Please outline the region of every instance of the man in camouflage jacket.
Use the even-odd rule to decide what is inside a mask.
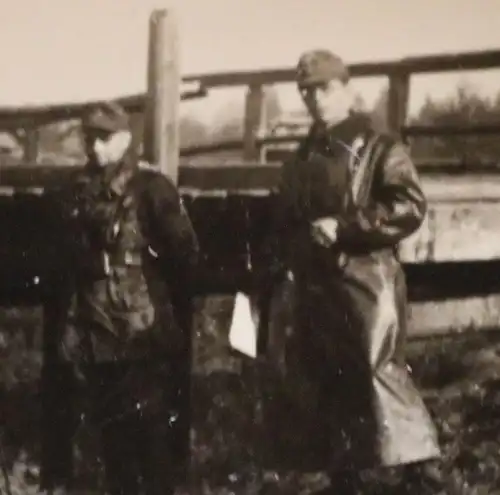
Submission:
[[[136,145],[127,114],[116,103],[106,103],[92,110],[84,119],[83,126],[88,162],[83,173],[75,180],[67,205],[67,235],[70,252],[74,297],[71,312],[73,339],[63,338],[62,353],[72,364],[92,400],[86,421],[99,431],[108,492],[112,495],[136,494],[161,495],[171,494],[188,459],[190,352],[191,348],[190,305],[199,250],[197,238],[176,188],[169,178],[139,163]]]

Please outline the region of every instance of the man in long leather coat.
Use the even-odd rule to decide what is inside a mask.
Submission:
[[[398,244],[417,230],[423,222],[427,206],[414,165],[401,141],[375,132],[368,117],[353,111],[354,98],[350,90],[348,69],[339,57],[325,49],[304,53],[298,64],[297,77],[299,91],[314,122],[294,161],[284,165],[278,202],[274,251],[283,260],[293,282],[294,357],[288,365],[318,390],[317,416],[326,445],[325,464],[331,475],[333,493],[343,494],[362,493],[363,473],[375,467],[405,466],[406,475],[420,481],[422,494],[426,493],[426,485],[439,486],[444,482],[436,463],[440,456],[435,428],[405,364],[404,351],[406,328],[406,291],[404,275],[397,254]]]
[[[82,175],[74,182],[67,205],[67,221],[68,245],[71,249],[71,263],[74,297],[72,313],[72,339],[63,337],[62,356],[71,362],[92,404],[86,415],[86,422],[98,431],[108,491],[111,495],[139,494],[162,495],[172,493],[188,461],[189,428],[190,308],[193,279],[199,251],[197,238],[176,188],[170,179],[151,168],[140,166],[136,144],[127,115],[119,105],[109,102],[91,110],[83,123],[88,162]]]

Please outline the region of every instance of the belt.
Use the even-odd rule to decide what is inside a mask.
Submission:
[[[125,251],[118,253],[109,253],[105,252],[104,256],[108,258],[109,265],[114,266],[118,265],[133,266],[141,266],[143,262],[143,258],[142,254],[132,251]]]
[[[132,251],[128,250],[124,250],[117,253],[110,253],[106,251],[103,252],[103,263],[105,272],[109,274],[109,268],[112,266],[141,266],[143,263],[143,256],[142,252]],[[158,253],[148,246],[147,250],[150,255],[155,258],[158,258]]]

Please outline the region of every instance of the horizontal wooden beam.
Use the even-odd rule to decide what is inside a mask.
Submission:
[[[393,74],[412,74],[500,68],[500,50],[487,50],[485,51],[466,52],[438,55],[427,55],[403,58],[398,60],[350,64],[350,70],[353,77],[376,77],[389,76]],[[183,92],[182,99],[198,98],[206,95],[207,89],[219,87],[233,86],[261,85],[291,82],[295,81],[295,71],[293,67],[275,69],[189,75],[182,79],[183,83],[199,85],[198,89]],[[35,121],[40,125],[59,120],[79,118],[84,110],[99,101],[82,103],[65,103],[54,105],[31,106],[21,107],[0,107],[0,129],[4,130],[17,128],[23,126],[25,121]],[[143,111],[144,101],[144,94],[138,94],[117,99],[130,111]]]
[[[500,134],[500,122],[492,124],[478,124],[446,126],[437,125],[425,126],[403,126],[400,130],[401,134],[406,137],[445,137],[475,135],[483,135]],[[181,156],[186,157],[190,157],[222,152],[242,150],[243,144],[241,138],[208,144],[192,146],[181,149]],[[297,144],[301,140],[305,138],[305,133],[299,133],[280,136],[270,136],[254,140],[258,146],[289,145]]]
[[[431,125],[427,126],[423,125],[411,125],[402,127],[401,132],[404,136],[411,137],[445,137],[479,135],[500,135],[500,122],[496,123],[482,124],[454,125]]]
[[[281,163],[247,163],[203,164],[190,165],[185,163],[179,167],[179,187],[188,194],[214,194],[222,196],[235,193],[252,195],[267,194],[277,187],[280,175]],[[500,197],[499,166],[495,164],[478,164],[478,171],[474,173],[473,163],[466,167],[457,162],[415,162],[420,169],[424,180],[438,185],[438,189],[445,191],[459,184],[459,190],[448,200],[465,201],[498,201]],[[45,191],[57,190],[66,184],[82,169],[82,165],[65,165],[19,164],[15,165],[2,166],[0,190],[0,195],[11,195],[17,192],[29,192],[33,194],[41,194]],[[432,192],[432,195],[441,198],[443,194]],[[470,193],[465,190],[468,188],[479,193]],[[443,180],[447,181],[446,187],[441,184]],[[477,185],[478,180],[482,185]]]
[[[31,106],[21,107],[0,107],[0,130],[14,130],[27,124],[31,126],[36,125],[43,125],[62,120],[68,120],[79,119],[91,107],[101,102],[101,100],[97,100],[83,103],[64,103],[52,105]],[[129,112],[134,113],[144,112],[145,104],[145,94],[137,94],[115,99]],[[198,89],[181,91],[181,101],[189,100],[206,96],[208,91],[201,85]]]
[[[472,156],[467,157],[432,158],[422,159],[415,159],[414,161],[420,173],[426,175],[448,175],[452,176],[461,175],[470,175],[474,176],[488,174],[498,174],[500,171],[500,160],[482,160],[476,159]],[[274,163],[275,162],[285,162],[291,159],[294,153],[294,149],[281,149],[277,148],[275,149],[266,150],[265,156],[266,162]]]
[[[179,167],[179,187],[199,191],[247,191],[263,189],[270,190],[278,184],[281,165],[277,164],[254,165],[250,164],[234,164],[236,165],[210,166],[203,165]],[[16,165],[2,167],[2,181],[0,188],[9,188],[21,190],[32,188],[38,188],[50,190],[55,190],[66,184],[81,170],[83,166],[56,166],[34,165]]]
[[[478,261],[422,263],[403,263],[407,278],[409,300],[413,303],[454,301],[469,297],[484,297],[500,293],[500,278],[496,276],[500,268],[500,259]],[[39,304],[45,291],[50,287],[46,285],[52,282],[51,276],[54,272],[42,274],[40,270],[44,267],[32,265],[23,272],[18,271],[10,273],[7,269],[1,269],[0,294],[0,306],[16,304]],[[250,278],[247,272],[227,274],[221,277],[216,272],[218,267],[209,266],[201,268],[200,282],[197,286],[198,295],[215,294],[233,294],[239,290],[247,288]]]
[[[484,51],[464,52],[440,55],[426,55],[403,58],[398,60],[351,64],[349,68],[353,77],[375,77],[388,76],[395,73],[417,74],[422,73],[443,72],[500,68],[500,50],[488,50]],[[203,74],[191,75],[184,78],[185,83],[199,81],[204,87],[211,88],[227,86],[258,85],[293,82],[295,78],[295,71],[293,67],[253,71],[236,71],[223,73]]]

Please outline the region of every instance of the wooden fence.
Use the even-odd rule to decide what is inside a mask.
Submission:
[[[496,124],[461,126],[406,126],[411,79],[412,75],[473,70],[500,69],[500,49],[474,52],[413,57],[392,61],[352,64],[350,70],[353,78],[384,77],[389,80],[389,95],[387,103],[388,124],[392,131],[408,136],[444,136],[497,134],[500,130],[500,122]],[[238,86],[247,88],[244,121],[244,135],[241,141],[225,143],[218,143],[210,147],[193,148],[183,151],[185,155],[204,154],[213,151],[241,149],[246,162],[255,162],[260,155],[260,147],[265,142],[258,137],[261,130],[264,113],[264,86],[282,83],[289,83],[295,81],[295,72],[293,68],[284,68],[261,71],[241,71],[222,73],[191,75],[181,78],[185,89],[181,93],[182,100],[202,97],[208,95],[211,89]],[[11,132],[19,139],[19,129],[24,129],[25,141],[29,141],[31,146],[25,145],[25,163],[36,163],[36,149],[37,131],[40,126],[61,120],[78,119],[86,110],[98,102],[88,102],[84,104],[62,104],[20,108],[0,107],[0,130]],[[133,95],[117,99],[130,113],[143,113],[147,95]],[[264,141],[268,144],[280,141],[280,138],[272,138]],[[299,136],[290,138],[296,140]]]
[[[262,138],[265,86],[294,81],[294,68],[283,69],[192,75],[184,77],[178,91],[180,100],[208,95],[211,89],[238,86],[247,88],[243,140],[178,150],[181,160],[167,172],[176,178],[200,235],[206,254],[206,267],[212,267],[211,278],[219,281],[208,288],[208,292],[232,292],[245,283],[245,260],[250,240],[257,243],[273,203],[273,193],[279,174],[280,162],[260,163],[262,146],[298,140],[301,136],[274,137]],[[500,291],[500,259],[500,244],[497,240],[500,223],[491,222],[491,213],[500,210],[500,188],[497,177],[498,163],[437,163],[433,160],[418,164],[423,174],[424,186],[431,202],[429,218],[419,235],[410,240],[404,250],[411,297],[416,301],[471,297],[486,301],[480,312],[487,312],[489,317],[480,321],[494,321],[500,314],[500,300],[491,301]],[[30,219],[51,211],[49,193],[64,185],[75,171],[75,167],[36,165],[38,126],[64,119],[79,118],[95,101],[82,105],[60,105],[32,108],[0,108],[0,129],[11,132],[24,143],[25,164],[0,168],[0,191],[3,195],[0,211],[2,218],[17,216],[20,220],[12,224],[6,219],[4,225],[13,225],[0,242],[4,258],[13,261],[4,265],[5,269],[17,268],[2,280],[33,280],[37,273],[48,272],[55,255],[50,246],[40,247],[50,236],[27,229]],[[500,50],[414,57],[393,61],[350,65],[352,78],[385,77],[389,80],[388,121],[391,130],[404,136],[450,136],[500,133],[500,125],[428,127],[406,125],[411,76],[416,74],[500,68]],[[153,92],[151,82],[148,95],[137,95],[119,99],[128,111],[135,114],[143,113],[154,94],[162,109],[172,114],[178,111],[165,100],[165,93]],[[189,164],[190,157],[228,150],[241,150],[241,160],[234,163]],[[170,153],[176,153],[175,121],[170,121]],[[25,293],[39,290],[30,283],[20,282]],[[163,124],[157,119],[155,140],[161,139]],[[478,252],[478,238],[488,248],[486,254]],[[233,243],[226,232],[238,233]],[[175,68],[170,65],[173,78],[170,83],[175,85]],[[19,225],[27,230],[21,233]]]

